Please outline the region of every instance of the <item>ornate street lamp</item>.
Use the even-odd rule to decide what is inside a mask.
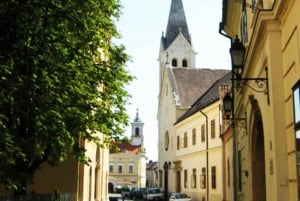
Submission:
[[[262,77],[254,78],[242,78],[243,68],[244,68],[245,54],[245,48],[239,39],[237,35],[236,38],[232,44],[230,50],[231,59],[232,63],[232,69],[234,76],[232,79],[237,83],[233,82],[233,87],[237,87],[238,88],[242,85],[246,86],[255,91],[256,92],[261,93],[263,92],[267,97],[267,101],[269,105],[269,95],[268,74],[268,70],[266,66],[265,69],[266,77],[260,78]],[[251,84],[253,85],[248,84],[248,81],[254,81],[255,85]]]
[[[237,80],[241,79],[241,75],[243,70],[244,64],[245,51],[245,47],[243,45],[240,41],[237,35],[236,38],[232,44],[230,50],[231,59],[232,63],[232,70],[233,70]]]
[[[229,93],[227,92],[223,99],[223,107],[226,119],[230,119],[232,111],[233,105],[233,100]]]

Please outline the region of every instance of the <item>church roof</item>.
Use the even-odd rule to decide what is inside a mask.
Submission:
[[[219,100],[219,87],[222,85],[226,85],[231,86],[231,80],[232,76],[231,71],[227,71],[227,73],[222,77],[216,81],[211,86],[203,95],[199,97],[189,109],[178,119],[176,123],[177,123],[185,119],[202,109],[210,104],[214,103],[215,101]]]
[[[182,108],[187,109],[201,96],[219,79],[229,72],[229,70],[219,69],[203,69],[197,68],[175,67],[177,68],[168,67],[168,72],[169,78],[173,91],[173,95],[177,104],[175,105],[180,105]]]
[[[170,9],[168,22],[165,36],[166,37],[162,36],[162,44],[166,50],[173,41],[179,34],[181,32],[188,42],[191,44],[191,39],[188,28],[187,24],[184,10],[182,0],[172,0],[171,6]]]

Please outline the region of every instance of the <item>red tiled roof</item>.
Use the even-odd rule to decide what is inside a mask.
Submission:
[[[111,151],[111,153],[124,152],[124,153],[137,154],[140,152],[140,145],[132,145],[128,142],[123,142],[117,145],[117,146],[119,149],[119,151]]]

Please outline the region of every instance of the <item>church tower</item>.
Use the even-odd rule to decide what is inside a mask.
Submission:
[[[134,145],[140,145],[142,149],[143,148],[144,148],[143,140],[144,142],[143,129],[144,123],[142,121],[139,116],[139,113],[138,108],[136,114],[134,121],[131,124],[132,131],[131,140],[131,144]]]
[[[163,75],[165,70],[166,66],[174,67],[195,68],[196,64],[195,59],[196,53],[192,46],[191,37],[188,28],[186,19],[183,5],[182,0],[172,0],[169,15],[167,27],[165,36],[163,32],[161,39],[161,42],[159,55],[160,75],[160,83],[161,85]]]

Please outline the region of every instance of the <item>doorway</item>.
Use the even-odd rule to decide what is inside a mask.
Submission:
[[[251,160],[252,166],[252,194],[253,200],[265,201],[266,199],[266,179],[265,174],[266,176],[265,167],[265,145],[264,138],[263,125],[261,113],[257,103],[257,99],[253,99],[251,100],[252,106],[252,111],[254,116],[254,120],[252,126],[251,139],[252,137],[252,150],[251,152],[252,156]]]

